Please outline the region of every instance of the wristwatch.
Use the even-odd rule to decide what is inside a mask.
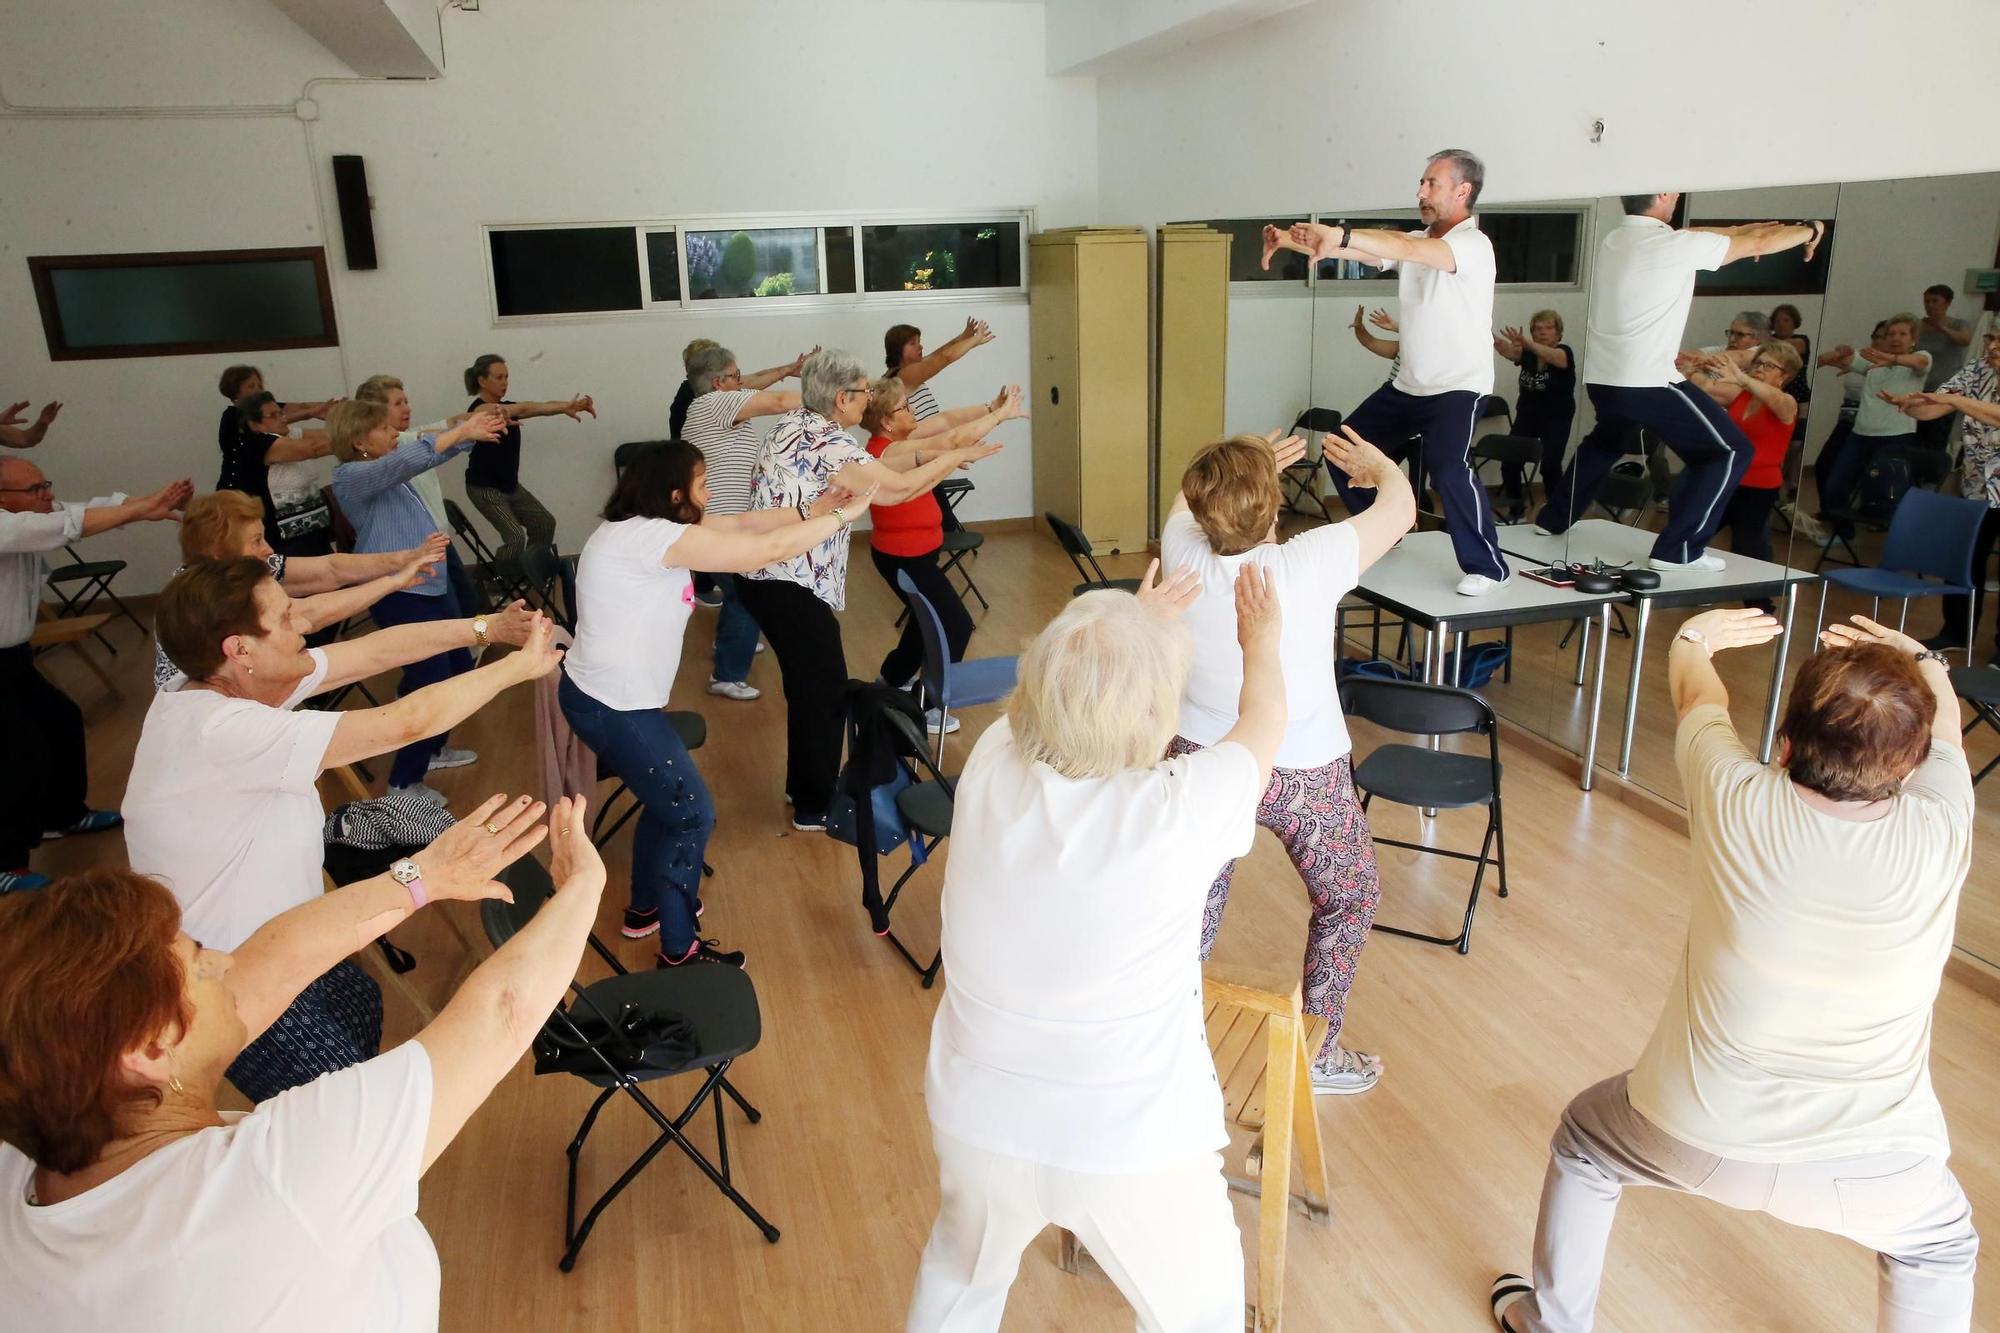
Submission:
[[[1915,659],[1919,662],[1928,660],[1934,661],[1949,669],[1949,662],[1945,653],[1941,651],[1926,649],[1915,653]]]
[[[403,858],[392,863],[389,873],[396,881],[407,889],[411,897],[413,910],[422,909],[426,904],[428,899],[419,868],[413,860]]]
[[[489,645],[488,633],[490,624],[485,616],[478,616],[472,619],[472,628],[476,647],[483,649]]]
[[[1686,640],[1700,647],[1708,657],[1713,657],[1713,648],[1706,636],[1699,630],[1684,625],[1674,637],[1678,640]]]

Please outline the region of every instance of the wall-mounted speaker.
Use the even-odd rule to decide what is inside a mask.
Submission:
[[[345,248],[347,267],[351,270],[373,270],[378,266],[364,162],[359,155],[335,155],[332,159],[339,217]]]

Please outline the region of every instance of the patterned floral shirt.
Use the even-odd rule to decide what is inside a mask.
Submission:
[[[1991,508],[2000,508],[2000,426],[1989,425],[1961,412],[1959,427],[1963,444],[1961,466],[1963,494],[1968,497],[1984,498]],[[2000,377],[1982,358],[1978,362],[1965,365],[1938,387],[1937,392],[1959,394],[1988,403],[2000,403]]]
[[[849,464],[865,464],[872,461],[865,448],[835,422],[803,406],[781,416],[763,444],[753,484],[752,507],[756,509],[793,509],[816,501],[828,487],[833,476]],[[798,556],[747,574],[748,578],[792,581],[807,588],[836,611],[844,609],[845,586],[849,552],[849,533],[843,529],[825,542]]]

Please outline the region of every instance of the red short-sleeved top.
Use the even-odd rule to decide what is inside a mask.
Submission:
[[[1780,420],[1767,406],[1749,415],[1758,402],[1747,390],[1738,395],[1728,408],[1729,417],[1742,429],[1753,445],[1752,461],[1740,484],[1754,489],[1772,489],[1783,486],[1783,466],[1793,431],[1792,423]]]

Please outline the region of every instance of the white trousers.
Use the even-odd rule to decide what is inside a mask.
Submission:
[[[920,1266],[906,1328],[911,1333],[968,1333],[998,1329],[1008,1293],[1024,1250],[1050,1223],[1073,1231],[1131,1304],[1143,1333],[1241,1333],[1244,1316],[1244,1266],[1241,1242],[1218,1153],[1203,1154],[1177,1167],[1141,1175],[1105,1175],[1070,1171],[988,1152],[934,1131],[942,1203]]]

